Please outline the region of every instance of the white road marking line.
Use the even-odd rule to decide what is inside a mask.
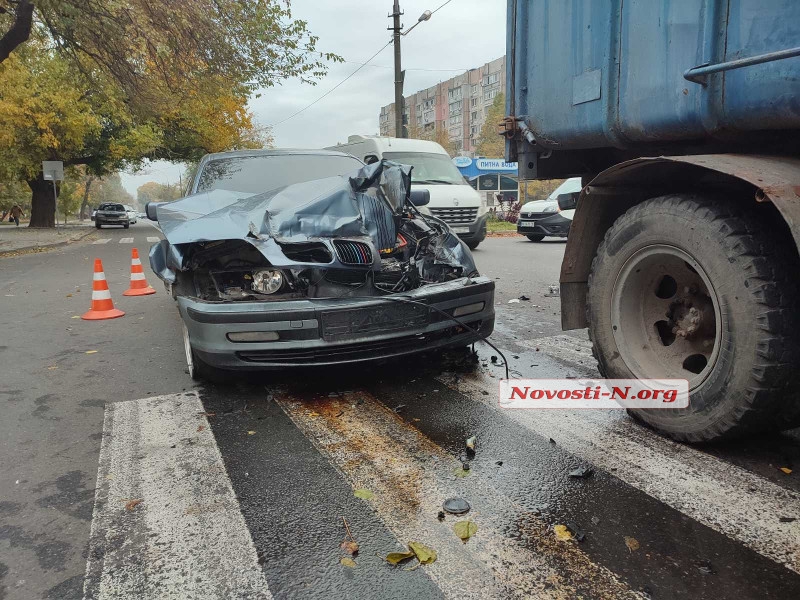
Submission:
[[[102,600],[138,598],[181,599],[253,598],[268,600],[272,597],[258,560],[255,548],[236,499],[222,459],[198,397],[191,392],[109,404],[106,408],[83,599]],[[125,503],[140,498],[141,503],[129,510]]]
[[[608,570],[595,564],[575,545],[558,541],[545,523],[488,484],[474,471],[464,479],[456,478],[453,473],[461,464],[367,393],[361,392],[334,399],[302,401],[281,393],[274,394],[276,401],[297,426],[355,489],[367,488],[376,495],[370,506],[402,545],[395,548],[368,549],[384,556],[388,552],[404,550],[407,541],[418,541],[436,549],[439,559],[424,568],[447,598],[571,598],[589,595],[598,598],[634,598],[638,596]],[[474,507],[469,515],[480,526],[477,535],[464,544],[453,532],[454,517],[440,524],[435,518],[444,499],[454,496],[468,497]],[[591,582],[592,590],[584,590],[585,582]],[[509,526],[518,533],[512,538],[509,534]]]
[[[120,244],[129,244],[133,243],[134,239],[133,237],[124,237],[126,238],[121,238],[119,241]]]
[[[92,244],[105,244],[111,241],[111,238],[102,238],[104,239],[99,239],[92,242]]]
[[[449,387],[496,410],[503,410],[510,418],[543,437],[554,439],[560,447],[602,469],[613,472],[616,477],[697,521],[741,543],[758,553],[800,574],[800,522],[780,523],[780,517],[800,514],[800,496],[744,469],[692,448],[661,437],[637,424],[621,410],[592,411],[542,410],[511,410],[498,408],[498,382],[480,377],[451,376],[443,375],[436,378]]]
[[[150,243],[154,243],[159,242],[161,238],[154,236],[148,236],[146,239],[146,241]]]

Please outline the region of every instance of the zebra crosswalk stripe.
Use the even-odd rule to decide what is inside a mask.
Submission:
[[[250,535],[236,499],[221,456],[197,394],[186,393],[108,404],[106,408],[84,590],[84,600],[104,600],[138,598],[180,599],[245,598],[268,600],[272,598]]]
[[[160,238],[155,236],[148,236],[146,239],[147,242],[151,243],[155,243],[160,241]]]
[[[129,244],[133,243],[134,239],[133,237],[124,237],[126,238],[121,238],[119,241],[120,244]]]
[[[99,244],[105,244],[111,241],[111,238],[101,238],[103,239],[99,239],[92,242],[92,244],[98,245]]]

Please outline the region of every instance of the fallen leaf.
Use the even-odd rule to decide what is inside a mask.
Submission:
[[[477,524],[470,520],[465,520],[454,523],[453,529],[458,537],[465,542],[477,532]]]
[[[126,503],[125,508],[129,511],[131,511],[135,509],[137,505],[141,503],[143,501],[140,499],[133,499],[131,500],[130,500]]]
[[[572,534],[565,525],[561,524],[556,524],[553,528],[555,534],[557,538],[562,541],[568,541],[572,540]]]
[[[79,315],[75,315],[70,317],[72,319],[80,319],[80,316]]]
[[[352,558],[348,557],[342,557],[340,560],[340,564],[347,567],[352,568],[356,568],[357,564]]]
[[[624,539],[626,545],[631,553],[639,549],[640,547],[639,541],[632,537],[625,536]]]
[[[199,425],[197,428],[197,432],[200,432],[204,430],[205,428],[205,426],[203,425]]]
[[[66,297],[72,297],[72,296],[71,292],[70,294],[66,294]]]
[[[414,557],[415,553],[411,551],[405,552],[395,552],[389,553],[386,557],[387,562],[393,565],[396,565],[406,560]]]
[[[345,541],[341,543],[340,548],[346,553],[353,556],[357,555],[359,550],[359,546],[357,542],[353,541]]]
[[[256,433],[257,432],[253,430],[250,430],[246,433],[249,435],[255,435]]]
[[[466,470],[462,467],[458,467],[453,472],[455,476],[461,478],[469,476],[470,470]]]
[[[320,414],[314,411],[310,411],[308,414],[308,416],[313,417],[318,417],[319,415]]]
[[[433,562],[437,559],[437,554],[435,550],[419,542],[410,541],[407,546],[412,550],[421,564],[429,564]]]
[[[356,489],[353,493],[355,497],[365,500],[369,500],[373,498],[375,494],[371,490],[362,488],[363,489]]]
[[[96,350],[88,350],[90,351],[86,351],[85,354],[93,354],[99,352]]]
[[[792,469],[785,467],[781,467],[780,470],[784,473],[788,475],[792,473],[793,472]]]

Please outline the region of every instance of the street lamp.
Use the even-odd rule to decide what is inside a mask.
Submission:
[[[393,31],[394,53],[394,63],[395,105],[395,137],[405,137],[403,127],[403,93],[404,73],[401,68],[401,49],[400,38],[414,29],[418,24],[431,18],[433,12],[429,10],[425,10],[414,25],[405,32],[401,32],[402,26],[400,22],[400,18],[403,13],[400,11],[399,0],[394,0],[393,11],[390,16],[393,18],[393,25],[390,29]]]

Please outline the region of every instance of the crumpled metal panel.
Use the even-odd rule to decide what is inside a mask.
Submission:
[[[151,265],[167,281],[174,280],[174,274],[166,275],[169,269],[185,270],[184,251],[187,244],[226,240],[243,240],[255,247],[275,266],[294,266],[303,264],[288,259],[281,250],[280,243],[295,243],[337,238],[372,242],[377,250],[393,246],[396,239],[394,215],[401,212],[410,195],[411,167],[386,161],[364,166],[351,176],[336,176],[294,184],[252,195],[221,189],[197,193],[177,201],[157,206],[158,224],[168,241],[151,249]],[[471,255],[457,236],[450,233],[444,236],[437,247],[435,263],[464,268],[466,274],[476,270]],[[375,251],[373,265],[380,266],[380,255]],[[380,211],[381,203],[387,210]]]

